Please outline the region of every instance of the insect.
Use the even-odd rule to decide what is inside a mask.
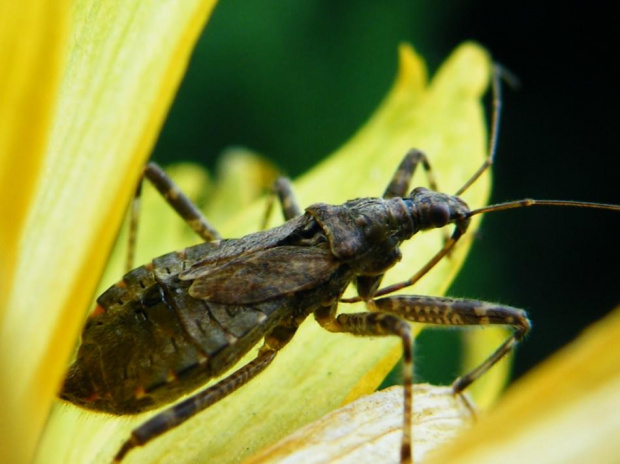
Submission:
[[[514,333],[481,365],[452,383],[455,395],[463,391],[517,345],[531,328],[526,313],[520,309],[478,301],[391,293],[414,284],[448,254],[468,228],[471,218],[477,214],[536,205],[584,207],[620,211],[620,206],[566,201],[519,200],[472,210],[458,197],[493,163],[499,116],[499,71],[494,72],[495,108],[488,159],[454,196],[437,192],[427,156],[415,149],[406,154],[381,198],[359,198],[340,205],[314,204],[300,211],[287,180],[280,179],[275,186],[286,220],[282,226],[225,241],[156,164],[148,164],[143,174],[205,242],[180,251],[169,253],[131,271],[97,299],[97,306],[85,326],[75,362],[70,367],[60,396],[78,406],[119,415],[135,414],[171,403],[224,373],[263,339],[255,359],[212,386],[198,392],[149,419],[134,430],[113,459],[118,463],[135,447],[142,446],[235,391],[265,370],[284,346],[291,341],[302,322],[311,315],[325,330],[363,336],[392,336],[400,338],[403,347],[404,419],[400,454],[402,463],[411,463],[412,333],[408,321],[447,325],[512,325]],[[399,245],[420,231],[448,226],[455,228],[436,255],[412,277],[401,283],[379,288],[384,274],[401,258]],[[430,189],[419,187],[409,192],[409,182],[419,164],[428,173]],[[366,302],[368,312],[338,314],[339,303]],[[350,283],[356,285],[358,297],[341,299]]]

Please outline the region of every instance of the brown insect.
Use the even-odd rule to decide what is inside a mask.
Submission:
[[[498,72],[494,73],[495,108],[489,158],[454,196],[437,192],[429,162],[424,154],[414,149],[405,156],[381,198],[359,198],[340,205],[313,204],[302,213],[294,200],[289,182],[281,178],[275,186],[287,222],[278,227],[234,239],[223,240],[200,212],[155,164],[149,164],[143,172],[178,213],[206,242],[156,258],[150,263],[132,270],[97,299],[98,305],[86,324],[75,362],[71,366],[59,396],[79,406],[118,415],[135,414],[168,404],[226,372],[260,341],[264,340],[255,359],[219,382],[166,409],[135,429],[113,459],[118,463],[131,449],[145,444],[235,391],[269,366],[279,350],[291,340],[300,324],[311,314],[325,330],[363,336],[395,336],[401,338],[403,350],[404,415],[401,462],[411,463],[412,334],[408,321],[445,325],[510,325],[516,330],[482,365],[454,381],[451,389],[458,395],[512,349],[528,332],[531,326],[524,310],[473,300],[410,295],[380,297],[414,284],[448,253],[466,231],[472,216],[488,212],[537,205],[585,207],[620,211],[620,206],[578,202],[523,200],[472,210],[458,197],[493,163],[499,113]],[[441,250],[409,280],[379,289],[383,274],[401,259],[399,245],[420,231],[452,225],[454,229]],[[420,163],[427,172],[431,189],[419,187],[408,193],[411,176]],[[365,300],[369,312],[337,314],[338,304]],[[356,284],[358,298],[340,299],[350,283]],[[133,250],[136,226],[133,220],[131,240]]]

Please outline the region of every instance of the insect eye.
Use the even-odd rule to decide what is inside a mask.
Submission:
[[[433,224],[437,227],[441,227],[449,223],[450,219],[450,210],[448,206],[444,204],[433,204],[429,209],[429,216]]]

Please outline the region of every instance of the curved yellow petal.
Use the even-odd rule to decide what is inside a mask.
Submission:
[[[616,463],[620,454],[618,435],[620,428],[620,350],[617,343],[620,338],[620,307],[607,317],[591,326],[577,339],[512,386],[489,415],[480,419],[477,425],[454,441],[452,446],[444,447],[429,463],[520,463],[525,462],[558,463]]]
[[[53,3],[42,0],[29,0],[22,2],[0,1],[0,114],[0,186],[2,190],[0,200],[0,216],[3,220],[0,232],[0,321],[6,309],[15,268],[21,232],[40,172],[43,155],[48,138],[50,120],[54,106],[65,55],[64,47],[70,10],[68,0]]]
[[[295,183],[299,204],[306,205],[319,201],[337,203],[359,196],[379,196],[404,155],[412,146],[422,149],[428,153],[441,190],[454,193],[480,165],[486,154],[487,137],[480,98],[487,86],[490,72],[488,55],[476,45],[466,44],[458,49],[440,71],[430,87],[426,81],[426,72],[421,59],[406,44],[400,48],[401,68],[393,89],[366,125],[341,149]],[[371,340],[327,333],[309,319],[302,327],[291,343],[279,354],[272,366],[246,386],[173,431],[165,434],[145,447],[132,451],[125,462],[234,462],[359,395],[375,389],[385,373],[399,358],[398,341],[387,338]],[[115,453],[132,428],[153,414],[119,418],[85,412],[72,405],[58,403],[49,429],[63,430],[62,435],[46,434],[39,455],[47,462],[84,461],[105,462]],[[429,233],[417,237],[403,248],[403,260],[386,281],[394,282],[412,275],[443,243],[442,233]],[[462,246],[416,286],[416,293],[439,294],[446,289],[464,257],[466,246]],[[237,237],[256,230],[264,212],[264,201],[241,212],[224,225],[215,224],[225,237]],[[485,176],[467,194],[466,199],[476,206],[484,203],[488,194],[489,176]],[[418,172],[413,182],[417,185],[426,185],[424,174]],[[348,311],[363,310],[362,305],[344,309]]]
[[[244,464],[281,464],[286,462],[300,464],[399,464],[402,432],[403,387],[394,386],[363,397],[305,426],[279,442],[261,451],[244,462]],[[440,446],[446,446],[461,430],[470,426],[475,419],[469,405],[453,393],[451,387],[438,387],[425,384],[416,384],[413,388],[413,400],[412,435],[414,439],[413,462],[422,463],[425,456]]]
[[[63,375],[69,355],[141,169],[151,149],[198,36],[215,0],[197,0],[180,2],[106,1],[83,0],[74,2],[30,2],[33,21],[24,21],[24,27],[10,27],[1,34],[13,34],[7,43],[21,45],[10,57],[12,65],[36,63],[16,70],[12,78],[0,82],[9,94],[22,92],[14,98],[18,103],[0,111],[0,122],[11,130],[13,139],[0,136],[0,148],[5,151],[0,166],[3,183],[3,199],[16,200],[15,208],[24,208],[25,217],[16,213],[16,226],[8,246],[17,246],[17,260],[11,258],[5,271],[12,275],[10,288],[2,292],[2,324],[0,328],[0,369],[2,373],[1,422],[12,434],[3,434],[0,449],[12,451],[10,462],[29,462],[41,429]],[[30,157],[15,140],[27,136],[28,122],[33,120],[33,144],[42,157]],[[8,25],[28,9],[13,11],[2,2],[1,18]],[[50,63],[50,87],[57,81],[53,73],[61,74],[59,95],[40,83],[47,81],[46,63]],[[38,183],[29,176],[29,169],[42,172]],[[25,192],[16,188],[24,178]],[[41,96],[42,102],[27,107]],[[4,60],[5,41],[0,44]],[[58,62],[65,64],[61,73]]]
[[[32,371],[21,370],[19,366],[26,360],[19,358],[23,346],[23,333],[36,323],[36,311],[30,312],[30,308],[23,308],[20,315],[14,313],[9,305],[14,283],[19,278],[16,274],[17,263],[21,254],[20,245],[23,239],[28,210],[35,199],[35,191],[40,180],[52,117],[65,58],[65,41],[67,36],[70,13],[70,1],[49,2],[44,0],[26,0],[18,2],[8,0],[0,2],[0,215],[2,222],[0,229],[0,449],[1,462],[26,462],[30,459],[37,436],[29,432],[32,411],[28,407],[38,401],[37,397],[15,397],[26,375],[32,375]],[[40,428],[45,412],[41,412],[35,420]],[[38,301],[37,306],[44,309],[47,301]],[[34,286],[27,292],[38,293]]]

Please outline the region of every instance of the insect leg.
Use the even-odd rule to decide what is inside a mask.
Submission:
[[[170,205],[200,237],[206,241],[210,241],[220,239],[220,235],[204,216],[198,207],[181,191],[161,168],[156,164],[150,161],[144,169],[144,177],[148,179]]]
[[[125,269],[126,273],[130,272],[133,268],[137,237],[138,220],[140,208],[142,186],[143,176],[142,176],[139,181],[133,198],[130,207],[130,220],[128,246]]]
[[[419,163],[421,163],[425,171],[431,190],[439,191],[428,159],[424,153],[416,149],[411,149],[405,156],[398,167],[384,193],[382,198],[404,197],[409,191],[409,187],[411,179]]]
[[[454,393],[460,393],[488,370],[515,347],[525,336],[529,331],[531,327],[528,317],[524,311],[516,308],[474,300],[466,300],[450,298],[408,295],[398,295],[372,301],[374,306],[380,311],[397,315],[413,322],[454,326],[459,325],[509,325],[516,329],[514,333],[481,364],[470,372],[456,379],[452,385]]]
[[[198,235],[206,241],[210,241],[222,238],[221,236],[207,220],[199,209],[178,187],[169,177],[162,168],[155,163],[151,162],[145,166],[142,177],[138,185],[131,207],[131,213],[129,239],[127,266],[127,272],[133,268],[133,262],[137,233],[138,218],[140,206],[140,199],[142,182],[144,178],[148,179],[157,190],[177,213]]]
[[[412,463],[412,431],[411,427],[412,421],[412,337],[410,325],[399,317],[391,314],[369,312],[365,313],[342,314],[336,315],[336,304],[331,307],[316,311],[315,318],[322,327],[331,332],[341,332],[361,336],[381,336],[392,335],[400,337],[403,345],[403,375],[404,397],[403,433],[401,445],[401,463]]]
[[[270,334],[265,337],[265,342],[255,359],[214,385],[162,411],[132,431],[131,436],[122,446],[114,458],[113,462],[117,463],[121,461],[127,453],[136,447],[144,445],[164,433],[176,427],[200,412],[229,395],[251,380],[270,365],[278,351],[291,339],[295,332],[296,328],[278,326]]]
[[[381,281],[375,276],[368,277],[362,276],[357,277],[358,295],[360,296],[349,298],[341,299],[342,302],[351,303],[362,301],[368,301],[370,296],[379,297],[413,285],[425,275],[444,257],[449,255],[451,251],[465,231],[466,225],[464,229],[457,224],[451,236],[446,239],[443,246],[419,271],[407,280],[384,287],[377,290],[372,287],[378,285]]]
[[[296,200],[292,187],[291,181],[285,177],[279,177],[273,184],[269,198],[261,227],[261,230],[265,230],[274,205],[275,198],[277,197],[281,206],[283,215],[285,220],[289,220],[302,214],[301,210]]]

